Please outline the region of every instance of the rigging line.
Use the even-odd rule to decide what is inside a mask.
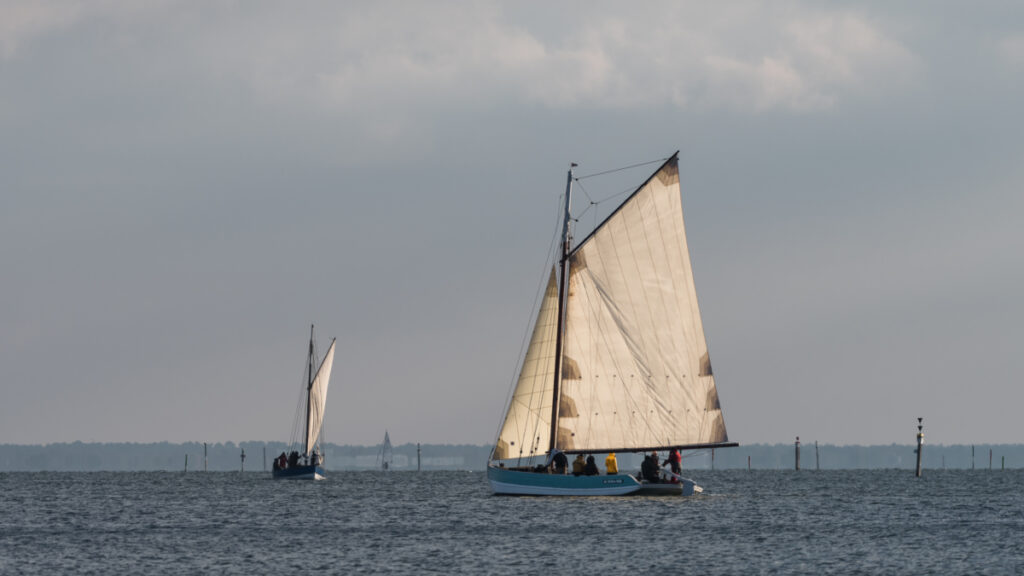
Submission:
[[[634,186],[622,190],[594,203],[595,204],[601,204],[608,201],[629,193],[634,192],[637,188]]]
[[[552,261],[559,230],[560,211],[556,210],[556,221],[549,246],[548,255],[541,273],[540,285],[535,295],[531,310],[537,309],[537,302],[546,291],[548,270]],[[517,380],[524,358],[527,340],[532,334],[531,325],[528,319],[526,328],[524,332],[516,362],[514,366],[506,399],[503,407],[506,412],[509,410],[516,386]],[[494,436],[494,446],[496,447],[505,423],[504,418],[499,414],[497,429]],[[564,194],[559,196],[559,206],[560,208]]]
[[[590,195],[583,185],[581,183],[577,182],[577,188],[581,190],[587,198],[588,200],[591,204],[595,204],[595,203]]]
[[[572,218],[577,222],[588,212],[593,208],[611,200],[619,197],[631,192],[635,191],[636,187],[629,187],[595,202],[581,183],[577,182],[577,187],[584,192],[590,204],[579,214]],[[596,228],[597,214],[595,210],[595,224],[593,228]]]
[[[574,179],[578,182],[580,180],[599,176],[617,172],[656,163],[663,163],[671,157],[667,157],[623,167],[577,177]]]
[[[592,197],[589,194],[585,187],[581,184],[577,182],[577,188],[581,190],[584,194],[589,202],[588,206],[579,214],[572,218],[575,222],[579,222],[580,219],[598,203],[593,201]]]
[[[289,452],[293,450],[300,438],[301,421],[303,410],[303,397],[308,366],[304,366],[303,371],[303,381],[300,385],[300,393],[296,405],[295,412],[293,418],[293,424],[290,436]]]
[[[688,451],[684,454],[680,453],[681,459],[686,457],[692,458],[696,456],[706,455],[711,453],[711,449],[700,449],[698,450]]]

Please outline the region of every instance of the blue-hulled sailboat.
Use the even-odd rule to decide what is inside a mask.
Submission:
[[[326,403],[326,399],[333,362],[336,340],[332,339],[331,343],[322,360],[316,365],[317,356],[312,325],[311,332],[305,382],[302,394],[305,407],[305,424],[301,440],[303,451],[299,454],[298,445],[293,435],[292,451],[288,454],[283,453],[274,461],[272,475],[276,479],[300,479],[321,480],[326,477],[324,466],[323,453],[320,446],[320,438]]]
[[[593,465],[590,475],[569,473],[565,455],[668,451],[737,446],[729,442],[712,372],[695,290],[681,207],[677,151],[580,243],[572,247],[571,195],[575,178],[571,164],[567,177],[559,262],[550,274],[525,357],[488,466],[488,479],[495,495],[690,495],[702,489],[677,473],[661,472],[656,459],[646,475],[622,473],[613,465],[603,474]]]

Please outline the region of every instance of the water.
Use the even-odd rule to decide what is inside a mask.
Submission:
[[[0,574],[163,574],[172,573],[267,574],[277,572],[461,574],[562,574],[632,573],[753,574],[905,573],[924,574],[1024,574],[1024,471],[928,471],[919,480],[906,470],[866,471],[727,471],[692,473],[707,493],[693,498],[524,498],[491,496],[483,472],[334,472],[324,483],[271,481],[268,473],[0,473]]]

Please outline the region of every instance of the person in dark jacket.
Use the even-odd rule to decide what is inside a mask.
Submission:
[[[681,456],[679,451],[675,449],[670,449],[668,457],[662,464],[663,467],[666,463],[671,465],[671,471],[676,474],[681,474],[682,471],[681,466]]]
[[[586,459],[586,463],[584,469],[584,475],[591,476],[601,474],[592,455],[588,455]]]
[[[659,472],[658,459],[656,453],[653,453],[644,457],[641,468],[641,475],[643,479],[653,483],[659,482]]]
[[[553,474],[565,474],[568,466],[568,461],[566,456],[563,452],[559,451],[555,453],[555,454],[552,460],[553,470]]]

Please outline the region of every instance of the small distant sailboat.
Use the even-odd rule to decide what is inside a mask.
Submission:
[[[386,430],[384,439],[381,450],[378,456],[378,463],[383,471],[388,471],[391,467],[393,460],[393,454],[392,445],[389,436],[388,431]]]
[[[698,305],[685,233],[681,203],[677,151],[579,244],[572,248],[570,208],[574,174],[571,166],[567,178],[560,260],[550,275],[519,376],[486,471],[494,493],[513,495],[690,495],[702,489],[674,472],[667,481],[659,481],[656,458],[648,479],[622,473],[575,475],[565,473],[567,455],[687,450],[738,445],[729,442],[712,372]]]
[[[334,358],[336,339],[332,339],[326,354],[316,367],[317,355],[312,327],[311,331],[305,384],[303,394],[305,401],[305,425],[302,441],[304,450],[300,455],[294,443],[290,455],[282,454],[274,461],[272,477],[276,479],[306,479],[321,480],[326,477],[323,467],[323,453],[320,446],[320,437],[325,410],[328,387]]]

